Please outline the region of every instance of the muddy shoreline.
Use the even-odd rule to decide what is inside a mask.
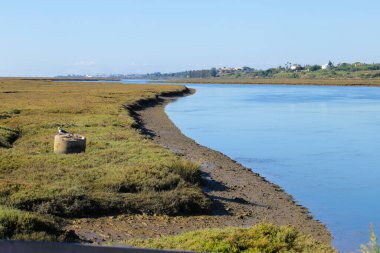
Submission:
[[[183,96],[192,95],[196,90],[188,90],[184,92],[171,94],[164,94],[153,100],[144,101],[126,108],[135,119],[143,134],[147,135],[155,142],[167,148],[186,159],[193,161],[201,165],[204,192],[213,200],[214,206],[213,211],[210,215],[192,216],[174,216],[122,215],[93,219],[89,218],[73,220],[68,228],[74,230],[81,238],[98,243],[110,241],[115,243],[133,238],[144,238],[176,234],[197,229],[223,227],[229,226],[248,227],[263,221],[279,225],[290,225],[324,243],[331,244],[332,238],[325,225],[314,219],[306,208],[295,202],[291,195],[284,192],[281,188],[221,153],[200,145],[191,139],[183,135],[166,114],[164,110],[167,104]]]
[[[301,231],[311,235],[317,239],[327,243],[331,243],[331,236],[326,227],[318,221],[312,218],[307,209],[296,203],[290,195],[286,193],[278,186],[269,182],[264,178],[221,153],[200,145],[191,139],[183,135],[179,129],[173,124],[164,111],[165,106],[181,96],[176,96],[161,96],[159,102],[146,107],[142,110],[138,112],[140,121],[146,132],[151,133],[154,141],[187,159],[201,164],[202,174],[204,182],[203,188],[206,193],[215,203],[214,211],[212,216],[219,216],[218,219],[227,226],[235,225],[238,226],[249,226],[264,220],[280,225],[289,224],[295,226]],[[190,95],[196,91],[192,90],[185,95]]]

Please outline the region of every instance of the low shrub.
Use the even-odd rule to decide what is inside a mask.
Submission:
[[[9,128],[0,126],[0,149],[1,147],[6,148],[11,148],[13,143],[19,136],[20,132],[16,129]]]
[[[190,232],[175,236],[166,236],[154,239],[144,239],[127,241],[126,243],[133,246],[142,247],[162,249],[166,249],[187,250],[199,252],[235,253],[242,252],[269,252],[273,253],[278,252],[302,252],[317,253],[321,252],[328,253],[336,252],[334,249],[315,240],[309,236],[303,235],[297,231],[294,227],[286,226],[277,226],[270,224],[259,224],[247,229],[240,228],[210,229]]]
[[[186,160],[177,160],[173,162],[168,166],[169,170],[177,174],[183,178],[186,182],[193,184],[200,183],[201,181],[201,175],[200,166]]]
[[[8,239],[15,240],[28,240],[51,241],[78,241],[78,237],[72,232],[67,232],[60,229],[58,223],[53,219],[47,216],[43,216],[0,206],[0,240]]]
[[[170,191],[156,192],[144,192],[139,195],[129,194],[124,197],[125,212],[129,210],[135,210],[140,213],[155,214],[177,215],[184,214],[199,214],[211,212],[212,202],[207,198],[205,198],[203,192],[197,187],[184,186],[179,186],[175,189]]]
[[[42,198],[38,195],[22,195],[22,197],[18,198],[14,196],[7,201],[4,201],[9,205],[18,209],[36,212],[42,214],[46,214],[55,215],[61,217],[81,217],[90,216],[99,213],[104,213],[103,208],[101,208],[101,204],[99,202],[85,194],[71,193],[73,194],[59,194],[50,196],[42,197]]]
[[[13,207],[18,209],[36,212],[42,214],[49,214],[64,218],[87,217],[98,217],[98,216],[121,213],[128,214],[164,214],[169,215],[192,214],[199,214],[211,212],[212,203],[198,187],[186,185],[183,183],[171,190],[161,191],[144,191],[137,193],[123,193],[115,194],[111,193],[97,192],[93,194],[84,194],[82,195],[74,193],[70,194],[59,194],[43,198],[39,198],[39,193],[35,196],[30,195],[19,198],[9,198],[7,203]]]

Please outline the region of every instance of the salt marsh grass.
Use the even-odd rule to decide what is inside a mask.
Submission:
[[[271,224],[264,224],[262,223],[247,229],[239,228],[212,229],[190,232],[175,236],[165,236],[160,238],[135,240],[128,241],[127,243],[134,246],[161,249],[166,249],[187,250],[199,252],[205,252],[226,253],[255,252],[259,253],[264,252],[288,252],[331,253],[336,252],[334,249],[315,240],[309,236],[302,235],[295,228],[288,226],[275,226]]]
[[[186,88],[179,86],[153,86],[125,85],[105,83],[75,83],[5,79],[0,79],[0,124],[0,205],[27,212],[34,217],[38,215],[47,215],[66,218],[96,216],[123,213],[169,214],[169,215],[202,213],[210,211],[211,203],[203,193],[198,183],[199,169],[196,165],[183,161],[168,150],[156,144],[140,133],[133,118],[125,108],[142,100],[155,99],[158,94],[165,92],[180,92]],[[67,155],[57,155],[53,153],[53,141],[58,126],[87,137],[88,143],[86,153]]]

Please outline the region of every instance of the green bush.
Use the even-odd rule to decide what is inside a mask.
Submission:
[[[13,207],[18,209],[36,212],[42,214],[47,214],[54,215],[62,217],[81,217],[93,215],[98,213],[102,214],[106,211],[102,211],[101,205],[99,202],[85,194],[79,194],[75,192],[69,193],[63,193],[58,195],[54,195],[43,197],[36,195],[27,194],[21,191],[20,194],[15,194],[5,202],[9,205]]]
[[[30,192],[22,191],[3,197],[4,201],[9,205],[18,209],[36,212],[42,214],[48,214],[66,218],[97,216],[106,215],[112,213],[138,213],[175,215],[182,214],[194,214],[207,213],[211,211],[212,203],[204,194],[199,187],[190,185],[183,180],[171,189],[153,189],[147,188],[137,193],[133,192],[121,193],[116,194],[112,192],[94,192],[91,194],[82,193],[78,191],[49,193]],[[166,181],[164,180],[158,182],[161,183]]]
[[[30,240],[53,241],[77,241],[78,239],[76,235],[72,232],[67,232],[60,230],[59,225],[51,218],[47,216],[43,216],[13,209],[6,208],[0,206],[0,239],[23,240]]]
[[[302,235],[294,227],[286,226],[277,226],[270,224],[264,224],[262,223],[247,229],[239,228],[213,229],[194,231],[175,236],[166,236],[154,239],[149,239],[131,240],[125,243],[133,246],[142,247],[162,249],[166,249],[187,250],[201,252],[213,252],[222,253],[255,252],[259,253],[266,252],[308,252],[312,253],[325,252],[336,252],[334,249],[315,240],[309,236]]]
[[[172,162],[168,167],[171,171],[179,175],[187,182],[193,184],[200,183],[201,179],[201,175],[200,166],[185,160],[179,160]]]
[[[180,185],[175,189],[170,191],[154,192],[143,192],[138,195],[134,194],[126,194],[121,205],[119,204],[117,208],[123,208],[125,212],[156,214],[177,215],[182,214],[199,214],[211,212],[211,201],[207,198],[205,198],[203,192],[198,187],[192,186],[194,187]]]
[[[18,138],[20,133],[19,132],[18,130],[10,128],[0,126],[0,149],[1,147],[5,148],[9,148],[12,147],[12,143]]]

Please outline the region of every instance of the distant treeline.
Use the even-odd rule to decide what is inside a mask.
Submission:
[[[127,75],[126,78],[138,78],[158,80],[159,79],[177,79],[200,78],[314,78],[318,79],[323,78],[380,78],[380,64],[376,63],[370,64],[357,62],[355,63],[343,63],[335,64],[329,61],[329,63],[324,65],[305,65],[293,64],[289,62],[282,66],[275,68],[271,68],[264,70],[257,69],[249,67],[231,67],[215,68],[199,70],[192,70],[170,73],[162,73],[158,72],[141,75]]]
[[[157,72],[149,74],[147,74],[147,78],[150,79],[166,79],[171,78],[175,79],[180,78],[207,78],[212,77],[210,69],[205,69],[203,70],[192,70],[180,72],[170,73],[163,73]]]

